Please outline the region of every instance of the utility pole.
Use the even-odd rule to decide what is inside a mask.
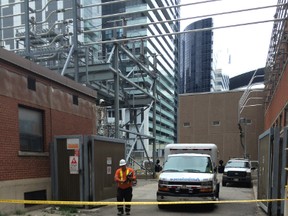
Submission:
[[[77,83],[78,82],[79,76],[79,64],[78,47],[78,35],[79,27],[80,9],[80,1],[78,0],[74,0],[73,7],[73,41],[73,45],[74,51],[73,49],[74,55],[73,54],[74,60],[74,68],[75,74],[74,79]]]
[[[153,56],[153,65],[155,76],[154,76],[153,93],[154,100],[153,107],[153,140],[153,176],[155,179],[155,172],[156,154],[156,117],[157,93],[157,84],[156,86],[157,78],[156,72],[157,70],[157,56],[155,53]]]
[[[118,44],[115,44],[114,57],[114,68],[116,69],[116,73],[114,75],[114,89],[115,93],[114,104],[115,122],[115,138],[119,138],[119,88],[120,84],[119,69],[119,64],[118,60],[119,56],[119,49]]]
[[[30,24],[29,11],[29,0],[25,0],[25,4],[24,9],[25,7],[24,11],[26,12],[25,15],[25,44],[26,58],[30,60],[31,60],[30,43],[30,27],[29,22]]]
[[[244,152],[244,158],[247,158],[248,157],[247,152],[247,119],[242,117],[241,119],[240,117],[239,124],[240,134],[241,144],[243,148]]]

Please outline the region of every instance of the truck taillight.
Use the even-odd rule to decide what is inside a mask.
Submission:
[[[165,192],[169,191],[169,189],[166,185],[158,184],[158,191],[165,191]]]

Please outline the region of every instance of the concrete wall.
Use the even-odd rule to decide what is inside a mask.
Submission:
[[[23,200],[24,198],[23,196],[25,192],[44,190],[46,190],[47,194],[47,197],[50,198],[51,196],[51,181],[50,177],[48,178],[38,178],[24,179],[16,180],[0,181],[0,199],[12,199]],[[22,211],[24,210],[24,206],[23,204],[19,204],[1,203],[0,206],[0,212],[15,213],[18,211]]]
[[[244,151],[240,141],[240,132],[238,126],[238,102],[244,91],[228,91],[230,92],[212,93],[184,94],[179,96],[178,136],[178,143],[214,143],[218,146],[219,152],[219,158],[225,162],[232,157],[244,157]],[[240,116],[251,120],[251,124],[247,125],[245,129],[247,136],[246,135],[247,153],[252,160],[257,160],[258,154],[258,137],[263,131],[263,126],[264,106],[254,106],[256,107],[245,108]],[[263,91],[252,93],[251,96],[259,97],[263,96]],[[252,105],[256,101],[251,101]],[[215,123],[219,122],[218,125]]]

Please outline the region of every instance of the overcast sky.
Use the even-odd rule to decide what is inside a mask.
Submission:
[[[235,76],[258,68],[265,67],[269,48],[273,24],[273,22],[266,23],[214,30],[213,42],[214,40],[213,54],[214,68],[221,68],[225,74],[229,75],[230,78]],[[266,6],[275,5],[277,4],[277,0],[223,0],[209,3],[205,3],[197,5],[193,5],[181,7],[181,18],[230,11]],[[272,20],[277,8],[273,7],[268,9],[255,10],[247,12],[235,13],[227,15],[213,16],[213,23],[214,27],[239,24],[242,23],[267,20]],[[200,19],[188,19],[190,20],[181,21],[181,30],[191,23]],[[181,0],[181,4],[196,2],[201,0]],[[230,57],[230,65],[229,62],[229,55]]]

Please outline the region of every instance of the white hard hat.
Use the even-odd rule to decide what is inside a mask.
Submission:
[[[126,161],[123,159],[121,159],[119,163],[119,166],[123,166],[126,165]]]

